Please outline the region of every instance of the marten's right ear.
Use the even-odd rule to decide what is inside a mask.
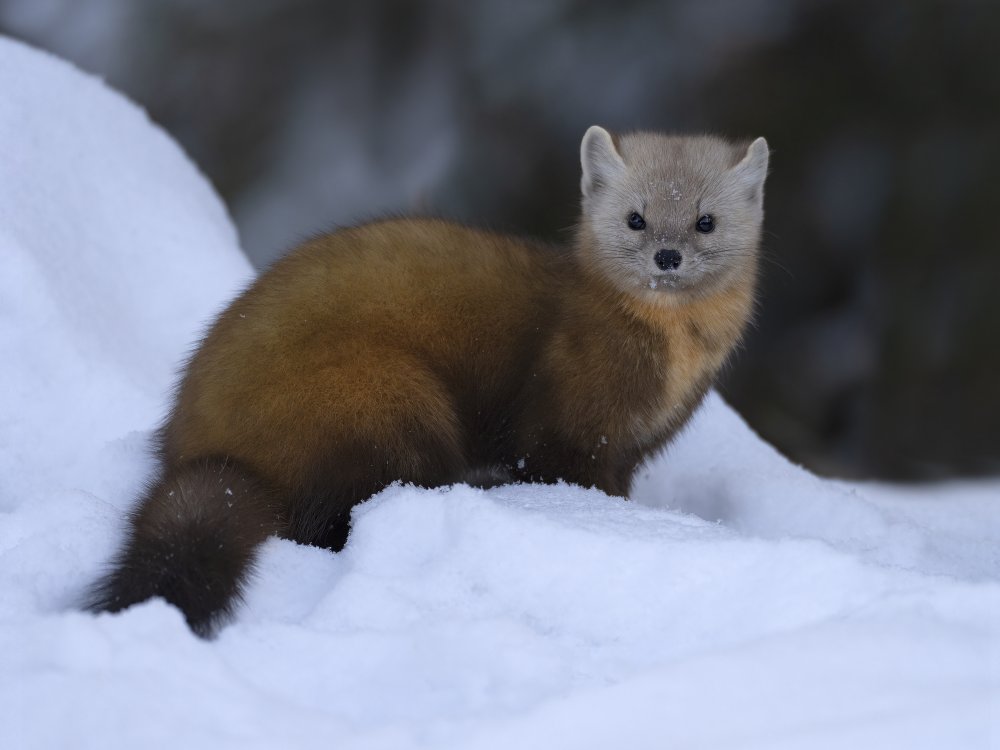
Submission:
[[[609,132],[598,125],[593,125],[586,131],[581,144],[581,160],[582,172],[581,189],[584,196],[589,197],[602,187],[615,180],[625,170],[625,165],[616,148]]]

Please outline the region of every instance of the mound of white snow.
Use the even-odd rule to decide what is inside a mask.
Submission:
[[[394,486],[356,510],[353,535],[341,555],[277,540],[264,546],[257,577],[235,622],[211,643],[194,638],[176,611],[157,600],[114,616],[77,613],[73,601],[100,570],[121,538],[123,517],[151,463],[145,453],[179,363],[207,320],[251,275],[222,204],[177,147],[134,106],[64,63],[9,41],[0,41],[0,530],[0,747],[679,748],[988,748],[1000,741],[1000,483],[909,490],[824,481],[784,461],[713,394],[683,437],[642,475],[632,503],[573,487],[511,486],[484,492],[461,486],[430,491]]]

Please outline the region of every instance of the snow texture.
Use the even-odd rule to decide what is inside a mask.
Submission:
[[[155,600],[115,616],[80,613],[74,604],[122,539],[123,517],[152,466],[147,451],[152,430],[164,412],[177,365],[209,319],[252,275],[225,210],[211,188],[175,145],[132,104],[59,60],[9,41],[0,41],[0,565],[0,747],[9,748],[880,748],[987,748],[1000,746],[1000,483],[981,483],[908,489],[822,480],[789,463],[759,439],[719,397],[712,394],[677,444],[643,471],[631,502],[570,486],[513,486],[484,491],[459,486],[430,491],[395,485],[355,510],[353,534],[341,555],[274,539],[263,547],[256,577],[235,622],[210,643],[192,637],[177,610]]]

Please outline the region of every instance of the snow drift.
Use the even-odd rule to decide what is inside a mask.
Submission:
[[[631,502],[570,486],[513,486],[481,491],[462,486],[429,491],[393,486],[356,510],[353,535],[341,555],[271,539],[237,620],[212,643],[193,638],[178,612],[156,600],[115,616],[80,614],[73,604],[121,540],[123,518],[151,464],[145,453],[179,363],[208,320],[252,276],[225,210],[210,187],[174,144],[135,107],[72,67],[14,42],[0,40],[0,573],[0,747],[286,747],[435,748],[586,747],[988,748],[1000,741],[1000,484],[906,489],[824,481],[783,460],[713,394],[680,440],[643,473]]]

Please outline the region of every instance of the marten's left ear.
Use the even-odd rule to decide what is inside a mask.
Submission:
[[[732,173],[741,186],[745,188],[748,200],[760,203],[763,198],[763,187],[767,173],[769,157],[769,149],[766,141],[763,137],[759,137],[750,144],[744,157],[736,166],[732,168]]]
[[[581,162],[582,170],[581,189],[584,197],[590,197],[603,186],[615,180],[625,169],[625,165],[614,144],[611,134],[601,126],[593,125],[586,132],[581,143]]]

